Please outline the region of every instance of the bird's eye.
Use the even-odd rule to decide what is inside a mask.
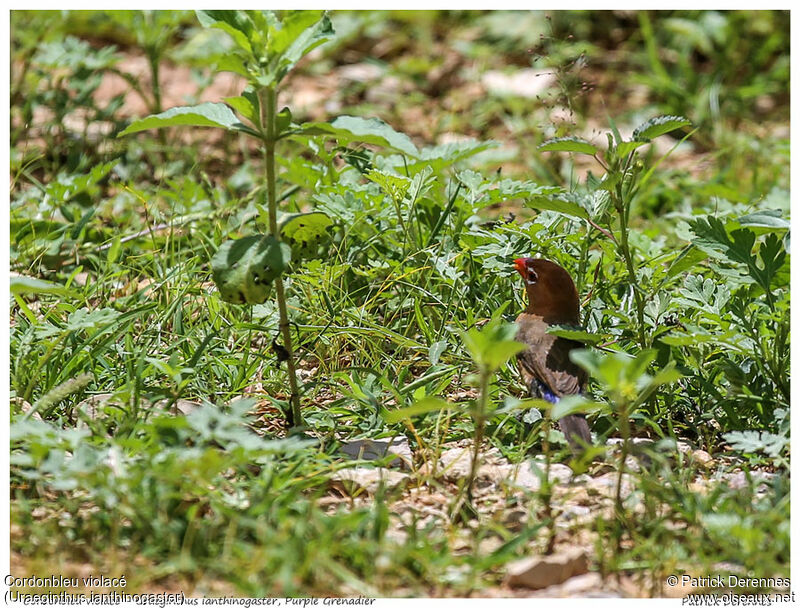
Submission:
[[[532,267],[528,267],[527,269],[527,273],[526,282],[530,285],[535,284],[538,280],[538,276],[534,269]]]

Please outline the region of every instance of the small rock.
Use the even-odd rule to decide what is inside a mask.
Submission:
[[[591,572],[572,577],[561,585],[557,592],[552,595],[560,597],[589,596],[602,593],[602,578],[600,574],[596,572]]]
[[[729,475],[724,475],[723,478],[727,483],[730,488],[740,490],[748,487],[748,482],[746,473],[743,470]],[[758,484],[756,491],[760,491],[762,487],[766,487],[764,483],[758,483],[761,482],[769,482],[776,474],[754,470],[756,471],[751,471],[750,476],[754,484]]]
[[[471,471],[473,451],[471,447],[451,448],[442,453],[439,462],[439,469],[444,478],[450,481],[456,481],[468,477]],[[477,477],[485,479],[495,480],[505,474],[504,466],[509,466],[501,456],[497,448],[492,448],[479,455],[480,461]]]
[[[10,400],[17,404],[20,408],[23,413],[34,419],[41,421],[43,420],[42,416],[38,412],[34,410],[31,404],[20,397],[15,397]]]
[[[699,449],[691,452],[691,457],[692,461],[700,465],[705,468],[712,468],[714,464],[714,459],[709,453],[704,450]]]
[[[573,548],[564,550],[550,556],[536,556],[516,561],[509,564],[507,572],[507,583],[512,586],[522,586],[534,589],[542,589],[551,585],[560,584],[574,576],[588,573],[588,559],[585,551],[580,548]]]
[[[364,493],[375,495],[382,483],[389,490],[397,488],[408,482],[409,478],[407,474],[380,468],[355,467],[341,470],[333,474],[331,478],[331,484],[338,489],[349,495],[354,496]]]
[[[468,448],[453,448],[443,452],[439,460],[440,471],[444,474],[445,478],[451,480],[455,480],[466,477],[470,474],[472,459],[472,451]]]
[[[569,482],[572,479],[573,473],[572,469],[566,465],[558,463],[551,463],[550,468],[550,477],[551,481]],[[541,459],[538,458],[528,461],[528,467],[533,472],[540,471],[543,477],[546,467],[546,463]]]
[[[170,406],[170,399],[161,399],[152,404],[152,407],[157,410],[167,411],[171,413],[179,413],[184,415],[188,415],[202,406],[201,403],[179,398],[174,404]],[[151,407],[150,404],[142,404],[146,408]]]
[[[511,465],[506,465],[506,476],[501,480],[509,484],[531,491],[538,491],[541,487],[542,481],[545,477],[546,463],[535,459],[527,461],[518,467]],[[562,483],[568,483],[572,477],[572,471],[568,466],[558,463],[550,464],[550,473],[549,477],[552,482],[557,484]]]
[[[78,415],[79,419],[76,426],[79,428],[87,428],[86,420],[95,420],[99,418],[102,412],[103,407],[113,398],[113,393],[100,393],[92,395],[78,403],[75,407],[75,411]]]
[[[587,489],[589,493],[593,492],[604,496],[612,498],[616,496],[616,490],[618,479],[618,472],[611,472],[592,479],[587,483]],[[630,475],[623,474],[620,494],[623,499],[632,493],[632,484]]]
[[[577,505],[579,504],[564,504],[562,507],[563,511],[562,516],[566,521],[577,520],[578,522],[587,521],[591,519],[592,509],[587,506]]]
[[[394,457],[387,466],[411,471],[413,459],[411,449],[408,441],[405,437],[388,440],[381,440],[363,439],[343,442],[340,450],[352,459],[369,460],[377,460],[393,455]]]

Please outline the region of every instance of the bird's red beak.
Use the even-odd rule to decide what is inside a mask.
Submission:
[[[524,277],[526,273],[525,260],[524,258],[518,258],[514,260],[514,266],[517,271]]]

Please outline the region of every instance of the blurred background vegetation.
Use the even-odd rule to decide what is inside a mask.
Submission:
[[[674,360],[683,377],[633,412],[636,436],[677,440],[734,458],[718,471],[748,471],[745,485],[699,493],[687,488],[698,463],[638,477],[648,511],[660,514],[631,532],[634,546],[610,552],[600,529],[596,549],[603,573],[647,570],[654,580],[682,565],[713,573],[724,560],[758,577],[788,570],[789,342],[789,15],[787,11],[334,11],[335,37],[300,62],[278,97],[298,122],[347,115],[381,118],[424,151],[416,162],[373,149],[310,141],[281,148],[279,192],[285,212],[322,208],[338,224],[329,250],[292,271],[290,308],[300,347],[306,417],[318,443],[283,438],[284,376],[269,347],[278,324],[272,302],[245,310],[225,305],[213,292],[207,260],[230,234],[251,234],[263,218],[260,155],[252,144],[229,133],[180,129],[116,139],[131,120],[161,110],[240,94],[241,81],[217,69],[231,45],[222,31],[201,28],[193,11],[11,11],[11,221],[12,566],[32,573],[86,562],[121,571],[137,563],[134,586],[177,585],[207,593],[441,595],[476,593],[500,582],[503,565],[523,550],[496,522],[481,521],[476,538],[498,536],[506,543],[488,553],[454,551],[455,531],[409,526],[404,544],[389,539],[391,517],[382,498],[333,511],[319,505],[338,462],[334,445],[343,438],[407,436],[419,458],[473,433],[471,418],[458,410],[430,416],[409,427],[385,424],[379,413],[433,394],[455,400],[475,367],[458,337],[510,301],[507,317],[524,306],[509,260],[536,252],[559,262],[574,275],[584,303],[584,325],[609,348],[636,353],[636,331],[623,263],[600,233],[581,221],[508,197],[486,194],[493,188],[559,187],[571,201],[590,211],[602,207],[601,168],[592,158],[543,152],[537,147],[552,137],[578,136],[602,147],[613,128],[626,137],[654,115],[685,115],[696,130],[657,140],[640,155],[644,167],[655,171],[634,200],[630,226],[656,368]],[[491,426],[488,440],[510,459],[526,458],[526,428],[504,408],[523,393],[513,370],[505,368],[492,384],[492,401],[500,413]],[[363,177],[369,167],[415,179],[419,242],[409,243],[378,183]],[[608,408],[592,415],[593,429],[603,437],[615,435],[614,413]],[[601,404],[613,388],[593,383],[590,393]],[[191,417],[172,416],[184,402],[198,407]],[[227,404],[244,394],[254,399],[224,409],[201,404]],[[768,490],[750,468],[771,474]]]

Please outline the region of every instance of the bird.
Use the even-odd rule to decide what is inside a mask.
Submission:
[[[559,265],[549,260],[528,257],[514,259],[514,267],[524,280],[528,303],[527,308],[515,319],[518,326],[516,340],[528,346],[517,355],[517,364],[530,395],[555,404],[563,397],[583,393],[588,377],[587,372],[570,360],[569,354],[573,349],[584,348],[582,343],[547,333],[549,326],[560,324],[580,325],[580,304],[577,290],[569,273]],[[559,419],[559,426],[564,434],[573,453],[579,453],[592,444],[588,423],[582,414],[570,414]]]

